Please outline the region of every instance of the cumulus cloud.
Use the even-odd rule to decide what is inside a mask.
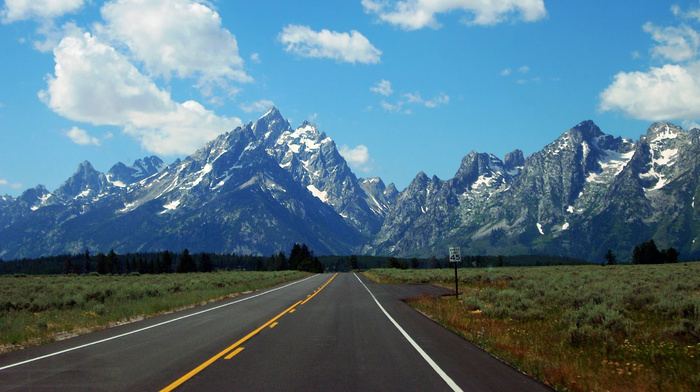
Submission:
[[[437,29],[441,27],[436,18],[437,14],[460,10],[467,14],[462,20],[469,25],[494,25],[512,19],[515,14],[520,16],[515,18],[530,22],[546,17],[546,11],[543,0],[493,0],[489,1],[475,0],[361,0],[366,13],[371,14],[376,14],[380,20],[400,27],[406,30],[415,30],[429,27]]]
[[[351,168],[365,172],[370,172],[373,168],[374,160],[371,158],[367,147],[363,145],[359,145],[353,148],[343,144],[339,149],[339,152],[348,163]]]
[[[349,33],[341,33],[324,29],[318,32],[314,31],[309,26],[287,25],[278,37],[281,42],[286,45],[285,51],[292,52],[301,57],[322,58],[328,58],[343,62],[372,64],[379,63],[382,52],[373,46],[367,38],[357,31],[353,30]]]
[[[242,110],[247,113],[256,112],[262,112],[267,111],[270,107],[274,106],[274,102],[270,100],[263,99],[249,104],[241,104],[239,105]]]
[[[52,19],[77,10],[83,6],[86,0],[5,0],[5,4],[2,10],[0,10],[0,20],[4,23],[8,23],[35,18],[40,19]]]
[[[370,88],[371,91],[379,94],[384,96],[388,96],[392,94],[393,92],[390,81],[383,79],[374,86]]]
[[[240,119],[217,116],[195,101],[180,103],[173,101],[169,93],[155,85],[151,79],[141,73],[125,56],[87,32],[76,31],[63,38],[54,50],[55,64],[55,74],[47,77],[47,88],[39,93],[40,99],[55,112],[68,119],[98,125],[112,125],[122,127],[125,133],[139,140],[144,149],[157,154],[171,155],[191,152],[193,146],[202,145],[219,134],[241,125]]]
[[[100,141],[97,137],[91,136],[84,130],[80,128],[74,126],[69,130],[64,133],[76,144],[81,145],[91,145],[100,146]]]
[[[24,186],[20,183],[11,183],[8,181],[4,179],[0,179],[0,186],[9,187],[13,189],[20,189]]]
[[[227,29],[223,28],[220,15],[205,5],[191,0],[115,0],[105,4],[100,11],[106,24],[104,31],[107,36],[128,46],[130,53],[154,76],[162,76],[167,80],[173,75],[180,78],[198,78],[200,87],[210,89],[212,85],[225,84],[230,81],[244,83],[253,81],[243,70],[243,60],[240,56],[236,39]]]
[[[600,110],[605,111],[620,110],[634,118],[652,121],[679,119],[691,120],[700,118],[700,62],[684,65],[667,64],[662,67],[653,67],[647,72],[621,72],[615,75],[613,83],[601,93],[601,99]]]
[[[614,76],[613,81],[600,95],[600,111],[620,111],[634,118],[651,121],[670,120],[694,121],[700,118],[700,60],[699,56],[700,36],[694,29],[684,24],[677,27],[659,27],[651,23],[646,23],[643,27],[644,31],[650,34],[654,43],[651,48],[652,57],[669,62],[659,67],[650,67],[648,71],[620,72]],[[682,12],[678,6],[670,9],[675,16],[694,17],[694,11]]]

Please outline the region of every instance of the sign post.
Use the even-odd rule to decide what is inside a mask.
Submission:
[[[449,261],[454,264],[455,278],[455,296],[457,300],[459,298],[458,283],[458,276],[457,265],[461,260],[461,251],[460,247],[449,247]]]

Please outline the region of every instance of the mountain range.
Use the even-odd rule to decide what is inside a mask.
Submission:
[[[502,160],[492,154],[472,152],[465,156],[453,178],[446,180],[420,172],[405,190],[398,191],[393,184],[386,185],[380,178],[359,179],[345,162],[333,140],[306,121],[294,129],[274,106],[260,119],[221,135],[182,161],[167,165],[155,155],[138,160],[130,166],[118,162],[106,174],[96,171],[88,161],[81,163],[75,174],[52,193],[40,185],[16,197],[0,196],[0,257],[7,259],[114,249],[117,253],[182,249],[223,253],[271,255],[290,248],[293,243],[305,243],[318,254],[364,254],[409,257],[444,256],[448,246],[461,246],[464,254],[545,254],[575,257],[599,263],[609,249],[622,261],[629,260],[634,246],[653,238],[661,248],[676,247],[684,258],[700,257],[700,222],[694,200],[700,189],[700,129],[685,130],[670,123],[654,123],[636,142],[605,134],[590,120],[580,123],[530,157],[515,149]]]

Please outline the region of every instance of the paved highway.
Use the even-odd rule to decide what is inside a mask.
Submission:
[[[405,305],[401,299],[427,292],[438,294],[443,290],[430,286],[377,285],[354,273],[323,274],[212,305],[192,309],[0,356],[0,390],[7,391],[325,391],[551,391],[547,387],[516,371]]]

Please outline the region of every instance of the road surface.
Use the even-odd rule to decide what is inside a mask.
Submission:
[[[355,273],[322,274],[215,304],[159,317],[37,347],[0,355],[0,391],[362,391],[551,391],[547,387],[518,372],[407,306],[401,299],[428,292],[440,294],[444,289],[422,285],[378,285]]]

